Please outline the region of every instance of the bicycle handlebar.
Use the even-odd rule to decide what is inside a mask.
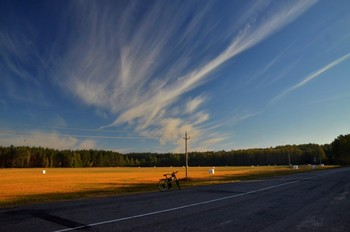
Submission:
[[[173,176],[179,171],[174,171],[176,172],[168,173],[164,174],[164,176],[170,175]]]

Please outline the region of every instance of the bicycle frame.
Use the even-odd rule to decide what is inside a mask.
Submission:
[[[176,174],[179,171],[175,171],[177,172],[169,173],[162,175],[166,178],[160,179],[160,180],[158,184],[160,191],[165,191],[170,190],[171,186],[172,188],[172,184],[174,181],[177,185],[179,190],[181,190],[180,183],[179,185],[179,180],[177,179]]]

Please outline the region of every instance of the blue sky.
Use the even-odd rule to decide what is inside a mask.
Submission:
[[[189,149],[198,151],[242,149],[290,144],[317,143],[323,144],[332,142],[338,135],[350,133],[350,2],[345,0],[259,1],[224,0],[210,1],[151,1],[74,1],[13,1],[1,0],[0,5],[0,146],[17,145],[40,146],[61,149],[104,149],[125,152],[184,152],[184,131],[190,136]]]

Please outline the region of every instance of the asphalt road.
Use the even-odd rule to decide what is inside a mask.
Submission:
[[[89,200],[84,200],[44,204],[0,210],[0,231],[124,231],[192,231],[315,231],[320,232],[327,231],[350,231],[350,167],[332,170],[318,171],[269,179],[195,188],[178,191],[162,192]]]

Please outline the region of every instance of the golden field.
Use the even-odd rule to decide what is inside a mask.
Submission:
[[[0,206],[5,207],[40,202],[44,202],[68,199],[105,196],[110,196],[132,192],[158,191],[157,184],[163,174],[178,170],[177,178],[181,179],[185,177],[185,167],[169,167],[125,168],[115,167],[113,168],[51,168],[45,169],[46,173],[42,174],[44,169],[33,168],[29,169],[0,169],[1,182],[0,183]],[[311,169],[307,166],[300,167],[297,171],[285,166],[269,166],[267,167],[215,167],[215,174],[209,174],[208,170],[213,167],[189,167],[189,179],[180,183],[183,188],[200,185],[244,180],[276,175],[301,172]]]

